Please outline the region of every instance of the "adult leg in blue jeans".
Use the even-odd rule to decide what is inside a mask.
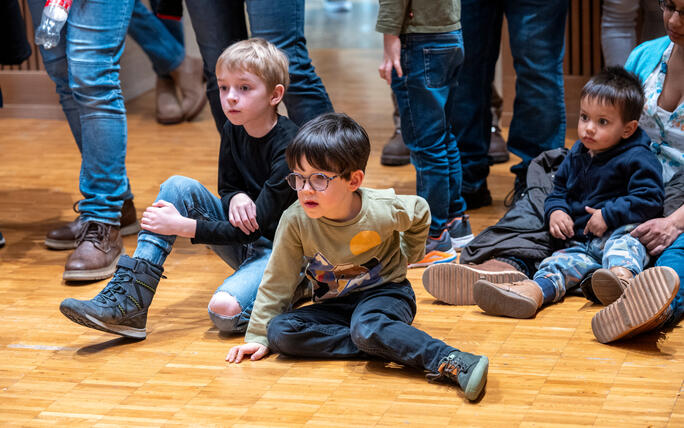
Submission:
[[[681,320],[684,315],[684,232],[678,236],[678,237],[659,257],[656,261],[655,266],[665,266],[673,268],[679,277],[679,288],[678,292],[670,306],[672,313],[666,322],[664,326],[669,327],[675,326]]]
[[[62,43],[50,50],[40,49],[46,70],[56,85],[62,107],[81,153],[80,190],[84,198],[78,205],[82,227],[78,234],[81,238],[75,251],[67,259],[64,278],[68,280],[90,280],[106,278],[115,270],[116,259],[122,253],[122,242],[119,233],[121,210],[124,200],[132,198],[126,173],[125,162],[127,135],[125,109],[119,81],[119,63],[134,2],[130,0],[116,2],[75,0],[63,32]],[[29,4],[34,25],[39,25],[43,4],[40,0],[31,0]]]
[[[565,135],[565,115],[562,66],[564,47],[564,32],[568,3],[561,0],[546,1],[538,0],[508,0],[500,2],[483,2],[475,0],[462,0],[462,15],[467,18],[462,21],[466,57],[459,78],[457,101],[459,115],[453,119],[459,124],[455,128],[464,171],[464,194],[481,196],[477,198],[487,201],[486,182],[489,160],[487,156],[489,141],[491,91],[490,87],[499,50],[501,25],[504,14],[508,23],[510,41],[516,75],[516,93],[513,116],[508,137],[508,149],[523,160],[511,169],[516,175],[518,188],[524,187],[526,169],[532,159],[544,151],[563,146]],[[482,37],[482,31],[487,32],[487,37]]]

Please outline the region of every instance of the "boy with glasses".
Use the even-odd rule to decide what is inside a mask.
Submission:
[[[423,258],[431,219],[428,203],[419,196],[396,195],[392,189],[378,190],[361,187],[370,150],[367,133],[347,115],[330,113],[320,116],[304,125],[287,150],[286,157],[292,172],[286,181],[297,191],[298,201],[285,211],[277,229],[274,248],[259,289],[244,344],[232,348],[225,360],[237,364],[249,353],[252,360],[259,360],[271,351],[294,356],[317,358],[367,358],[374,356],[426,371],[427,379],[448,381],[462,388],[468,400],[476,400],[482,392],[487,378],[488,358],[460,351],[410,325],[416,313],[415,295],[406,277],[407,265]],[[313,286],[314,304],[287,311],[299,285],[302,265]]]
[[[145,339],[147,313],[163,271],[163,264],[177,236],[189,238],[195,243],[209,244],[214,251],[236,271],[218,287],[208,306],[209,316],[221,332],[244,332],[263,273],[270,255],[276,227],[283,212],[297,197],[284,180],[290,171],[285,158],[285,150],[297,132],[297,125],[276,112],[289,82],[287,56],[273,45],[261,39],[252,39],[235,43],[224,51],[217,61],[216,70],[222,108],[228,119],[223,129],[219,156],[218,189],[220,198],[216,197],[197,181],[185,177],[173,176],[163,183],[156,201],[143,214],[138,242],[133,258],[123,255],[119,261],[114,278],[94,299],[86,301],[67,299],[59,306],[62,313],[73,321],[88,327],[133,338]]]

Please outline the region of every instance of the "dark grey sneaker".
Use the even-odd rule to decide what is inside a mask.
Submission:
[[[474,237],[469,221],[469,216],[465,214],[460,217],[457,217],[451,220],[447,225],[452,245],[455,250],[459,251],[475,238]]]
[[[489,361],[486,356],[481,356],[459,351],[454,351],[440,360],[438,372],[429,374],[426,377],[431,381],[447,380],[459,385],[464,392],[467,399],[474,402],[481,394],[485,386],[487,379]]]
[[[163,276],[163,267],[138,258],[133,258],[123,255],[119,259],[114,277],[107,285],[95,298],[86,301],[69,298],[61,302],[60,311],[70,320],[87,327],[128,337],[142,339],[146,337],[146,325],[147,313],[159,281]]]

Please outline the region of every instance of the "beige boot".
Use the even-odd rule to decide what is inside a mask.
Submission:
[[[488,260],[481,264],[460,264],[448,263],[434,264],[428,267],[424,272],[422,279],[425,289],[438,300],[453,305],[474,305],[473,290],[474,283],[479,280],[484,280],[494,283],[502,283],[518,281],[528,279],[526,275],[507,263],[499,260]]]
[[[521,281],[509,283],[498,284],[483,280],[478,280],[473,287],[473,295],[475,303],[482,309],[489,314],[518,318],[530,318],[534,316],[543,303],[543,294],[540,286],[535,282],[529,279]]]
[[[671,314],[671,303],[676,296],[680,286],[679,278],[676,271],[670,267],[658,266],[646,270],[640,273],[635,277],[622,295],[613,303],[599,311],[592,319],[592,330],[597,340],[602,343],[606,343],[634,336],[657,328],[667,321]]]
[[[199,114],[206,103],[207,99],[203,73],[203,64],[201,59],[186,56],[183,62],[174,70],[170,74],[176,85],[180,90],[182,98],[181,106],[185,120],[189,121],[195,118]]]
[[[177,96],[175,83],[172,78],[158,76],[156,84],[156,120],[162,124],[175,124],[183,121],[184,117],[182,109]]]
[[[609,269],[599,269],[593,273],[591,280],[591,286],[595,295],[603,305],[609,305],[618,299],[623,293],[633,278],[633,274],[627,269],[623,267],[613,267]]]

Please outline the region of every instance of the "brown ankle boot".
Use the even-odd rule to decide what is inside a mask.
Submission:
[[[474,283],[479,280],[484,280],[494,283],[506,283],[528,279],[526,275],[507,263],[499,260],[488,260],[481,264],[462,264],[444,263],[431,265],[424,271],[422,279],[425,289],[433,296],[439,300],[452,305],[474,305],[473,290]]]
[[[184,120],[184,115],[177,96],[174,80],[168,77],[157,77],[156,88],[156,121],[162,124],[173,124],[181,122]]]
[[[669,267],[659,266],[642,271],[635,277],[622,295],[613,303],[599,311],[592,319],[592,330],[597,340],[602,343],[606,343],[634,336],[657,328],[664,324],[672,314],[671,304],[680,287],[680,281],[676,271]]]
[[[182,98],[181,106],[185,120],[190,121],[196,117],[201,111],[207,100],[204,80],[202,60],[198,58],[186,57],[179,67],[173,70],[170,74],[176,85],[180,90]]]
[[[118,259],[123,252],[123,244],[119,228],[95,221],[89,221],[84,223],[81,233],[77,238],[78,245],[74,251],[67,259],[63,276],[64,281],[87,281],[98,280],[110,277],[115,272]]]
[[[627,269],[623,267],[613,267],[609,269],[599,269],[594,272],[591,279],[591,287],[594,294],[599,301],[604,305],[609,305],[617,300],[624,292],[633,278],[633,274]]]
[[[483,280],[478,280],[473,287],[473,296],[476,304],[482,309],[489,314],[518,318],[530,318],[534,316],[543,303],[543,294],[540,286],[535,282],[529,279],[517,282],[498,284]]]
[[[77,238],[81,232],[84,225],[79,215],[75,220],[49,232],[46,237],[45,244],[48,248],[56,250],[71,249],[78,247]],[[135,234],[141,229],[137,219],[136,209],[131,198],[123,202],[120,224],[121,224],[120,234],[124,236]],[[77,203],[74,206],[74,211],[78,212]]]

